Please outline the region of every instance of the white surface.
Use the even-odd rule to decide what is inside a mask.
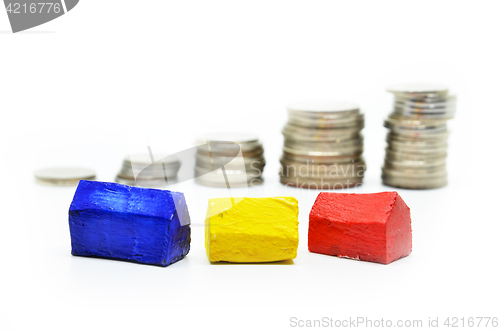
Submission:
[[[0,129],[2,187],[1,196],[0,330],[202,330],[269,330],[290,329],[290,317],[305,319],[364,317],[375,319],[424,319],[439,317],[441,324],[447,316],[499,316],[498,218],[498,136],[498,91],[499,63],[497,2],[476,3],[421,1],[416,5],[410,2],[256,1],[242,3],[237,1],[149,2],[84,0],[67,15],[22,34],[1,33]],[[99,180],[112,180],[128,151],[147,153],[146,147],[174,152],[190,147],[198,134],[220,130],[257,133],[264,145],[267,162],[264,186],[233,190],[234,195],[262,196],[293,195],[300,201],[300,248],[294,264],[210,265],[205,255],[202,226],[208,198],[228,196],[227,190],[203,187],[188,182],[177,188],[185,192],[193,224],[191,252],[185,259],[166,268],[71,256],[67,214],[75,188],[44,187],[34,184],[33,171],[47,166],[81,166],[96,169]],[[424,82],[448,85],[458,96],[456,118],[450,122],[451,131],[448,168],[450,184],[446,188],[427,191],[397,190],[412,210],[413,225],[413,254],[388,266],[307,253],[307,216],[318,192],[287,188],[279,184],[277,174],[282,142],[280,131],[286,120],[286,105],[301,100],[344,100],[358,103],[366,115],[365,144],[368,172],[362,192],[393,190],[381,185],[380,168],[383,162],[386,131],[381,124],[390,111],[393,96],[385,91],[386,86],[403,82]],[[7,15],[0,10],[0,30],[9,31]]]

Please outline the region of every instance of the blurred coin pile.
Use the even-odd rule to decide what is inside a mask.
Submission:
[[[240,187],[248,185],[256,185],[263,181],[262,175],[265,164],[264,152],[263,145],[256,136],[248,134],[236,133],[212,133],[199,138],[197,142],[196,162],[195,171],[196,182],[203,185],[221,187]]]
[[[56,168],[48,168],[39,170],[35,172],[35,178],[37,183],[45,185],[64,186],[71,186],[78,185],[80,180],[95,180],[96,174],[93,170],[85,168],[65,167],[60,167]]]
[[[364,126],[364,116],[356,104],[340,102],[331,103],[301,103],[290,105],[288,109],[288,122],[282,130],[284,138],[283,154],[280,160],[281,165],[280,176],[283,184],[304,188],[315,189],[334,189],[350,187],[362,184],[366,164],[362,156],[363,150],[363,137],[360,133]]]
[[[134,186],[149,187],[160,187],[165,186],[167,180],[171,182],[175,179],[180,168],[181,164],[180,160],[176,157],[172,156],[168,156],[157,160],[152,159],[150,155],[146,154],[135,154],[127,157],[123,160],[121,168],[115,179],[117,183]]]
[[[447,184],[446,162],[447,152],[447,139],[449,134],[447,128],[447,121],[454,117],[456,105],[456,97],[448,94],[448,88],[439,85],[414,84],[410,85],[399,85],[387,88],[388,92],[393,93],[395,97],[393,111],[385,121],[384,126],[389,129],[386,140],[387,144],[385,161],[382,171],[383,183],[390,186],[412,189],[428,189],[441,187]]]

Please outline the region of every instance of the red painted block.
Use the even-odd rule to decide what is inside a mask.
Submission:
[[[386,264],[411,254],[412,244],[412,239],[410,210],[397,192],[385,192],[370,194],[354,194],[321,192],[316,199],[309,216],[309,226],[308,245],[311,252]]]

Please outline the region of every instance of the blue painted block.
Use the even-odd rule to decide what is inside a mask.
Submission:
[[[82,180],[79,183],[69,210],[69,222],[73,255],[107,258],[162,266],[166,266],[179,260],[189,253],[190,245],[190,218],[183,193],[162,190],[132,187],[121,184]]]

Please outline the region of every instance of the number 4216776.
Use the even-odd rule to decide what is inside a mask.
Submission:
[[[46,13],[56,13],[56,14],[60,13],[62,9],[60,3],[33,3],[29,4],[25,3],[21,4],[19,3],[9,3],[6,9],[8,13],[12,13],[16,14],[25,13],[37,14]]]
[[[492,327],[496,328],[499,324],[497,317],[471,317],[467,318],[463,317],[461,318],[453,317],[449,317],[445,320],[444,325],[448,327]]]

